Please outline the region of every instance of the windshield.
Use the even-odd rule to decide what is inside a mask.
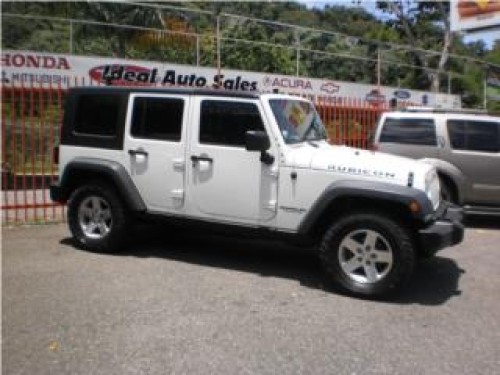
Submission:
[[[327,134],[322,122],[313,105],[309,102],[299,100],[287,99],[271,99],[269,102],[274,115],[278,124],[285,143],[289,144],[307,141],[323,140],[327,138]]]

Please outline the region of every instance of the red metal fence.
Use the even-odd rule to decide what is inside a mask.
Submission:
[[[375,105],[364,100],[357,98],[319,97],[315,99],[315,104],[329,135],[330,143],[335,144],[346,145],[365,149],[369,147],[369,139],[373,131],[380,114],[389,108],[383,103],[379,103]]]
[[[64,216],[64,208],[51,202],[48,193],[48,185],[57,178],[57,166],[53,158],[53,149],[59,140],[59,132],[62,116],[62,110],[66,88],[58,87],[47,89],[36,85],[23,83],[20,87],[12,87],[3,85],[1,89],[2,103],[1,117],[2,121],[2,153],[1,157],[2,179],[2,223],[7,224],[14,223],[60,221]]]
[[[1,178],[2,196],[1,207],[3,224],[59,221],[64,220],[65,208],[50,201],[48,190],[50,183],[57,179],[58,167],[54,159],[53,150],[58,144],[63,112],[63,106],[68,87],[29,82],[16,87],[5,84],[1,86],[1,101],[2,143],[1,162],[2,174]],[[329,133],[331,143],[349,145],[362,148],[368,147],[368,138],[380,113],[387,109],[385,106],[371,104],[360,99],[331,97],[315,98],[317,108]],[[86,85],[85,81],[74,80],[73,85]]]

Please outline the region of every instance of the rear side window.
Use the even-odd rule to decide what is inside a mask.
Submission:
[[[116,135],[120,108],[120,96],[111,94],[104,95],[84,94],[78,97],[76,105],[74,124],[74,132],[78,134],[112,137]]]
[[[500,123],[496,122],[486,121],[452,120],[447,120],[447,127],[452,148],[458,150],[464,150],[486,152],[500,152]]]
[[[255,104],[251,103],[225,101],[203,100],[201,107],[201,117],[199,141],[203,144],[210,144],[241,147],[245,146],[245,132],[251,130],[259,130],[264,131],[264,126],[258,108]]]
[[[431,119],[407,118],[386,118],[382,130],[380,137],[380,142],[385,142],[405,144],[422,145],[436,146],[437,144],[435,126],[435,122]]]
[[[133,137],[159,140],[180,141],[181,137],[184,104],[184,100],[176,98],[163,98],[137,97],[134,101],[132,120],[131,133]]]

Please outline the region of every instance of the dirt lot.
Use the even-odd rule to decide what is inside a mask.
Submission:
[[[325,290],[317,261],[313,254],[270,242],[237,240],[182,232],[174,234],[167,227],[143,232],[127,252],[119,255],[102,255],[74,249],[64,224],[3,229],[2,314],[3,374],[164,374],[168,373],[219,374],[497,374],[500,367],[500,232],[498,224],[478,222],[467,230],[465,243],[442,252],[435,259],[421,264],[412,283],[401,297],[391,302],[376,302],[353,299]]]

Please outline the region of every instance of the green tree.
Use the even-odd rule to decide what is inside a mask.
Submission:
[[[69,52],[70,31],[68,22],[13,18],[5,13],[68,18],[146,27],[159,30],[146,31],[108,26],[73,24],[73,53],[103,56],[114,56],[195,64],[196,39],[173,33],[173,31],[199,34],[200,64],[204,66],[216,66],[217,59],[216,30],[216,15],[221,14],[222,54],[222,67],[288,74],[296,74],[297,53],[295,48],[299,46],[299,74],[308,76],[360,82],[377,82],[377,56],[380,49],[382,58],[382,83],[418,89],[437,89],[451,81],[452,92],[462,95],[467,105],[482,105],[485,64],[477,59],[483,59],[490,63],[499,64],[500,47],[498,41],[490,51],[483,42],[465,44],[461,35],[448,33],[449,2],[400,0],[378,2],[379,9],[385,12],[386,17],[381,19],[361,8],[332,5],[310,9],[299,2],[188,2],[178,3],[150,2],[146,6],[135,3],[109,2],[2,2],[2,47],[6,48],[58,52]],[[160,7],[164,5],[173,5],[181,10]],[[259,18],[263,21],[253,21],[245,17]],[[185,9],[201,10],[202,12],[190,12]],[[475,60],[461,58],[456,55],[462,55]],[[232,17],[227,14],[240,15],[244,17]],[[423,50],[437,51],[430,54]],[[273,24],[264,20],[282,23]]]
[[[441,76],[445,69],[453,42],[449,19],[450,9],[449,1],[377,1],[377,7],[384,12],[392,14],[395,18],[386,23],[395,28],[408,44],[414,47],[411,51],[415,64],[422,67],[422,73],[417,76],[418,82],[413,82],[417,85],[435,92],[439,92]],[[438,54],[429,54],[422,49],[435,49]]]
[[[53,22],[45,20],[33,19],[29,19],[18,17],[8,17],[2,16],[2,48],[7,49],[21,49],[65,53],[69,51],[69,27],[68,23],[62,22]],[[2,14],[9,13],[23,15],[31,14],[42,15],[48,14],[55,15],[61,15],[60,4],[51,3],[25,2],[1,2]]]
[[[262,25],[254,22],[244,22],[235,23],[223,29],[222,35],[227,39],[223,41],[221,50],[222,62],[223,67],[256,71],[262,71],[271,73],[294,74],[295,70],[295,54],[293,50],[289,49],[287,45],[280,42],[286,36],[278,32],[271,32]],[[257,43],[244,42],[239,40],[250,40]],[[258,44],[265,43],[275,44],[276,47],[270,45]]]
[[[489,68],[495,70],[500,77],[500,39],[497,39],[494,44],[492,49],[486,54],[485,59],[491,64]],[[488,103],[488,110],[493,113],[500,114],[500,100],[489,100]]]

